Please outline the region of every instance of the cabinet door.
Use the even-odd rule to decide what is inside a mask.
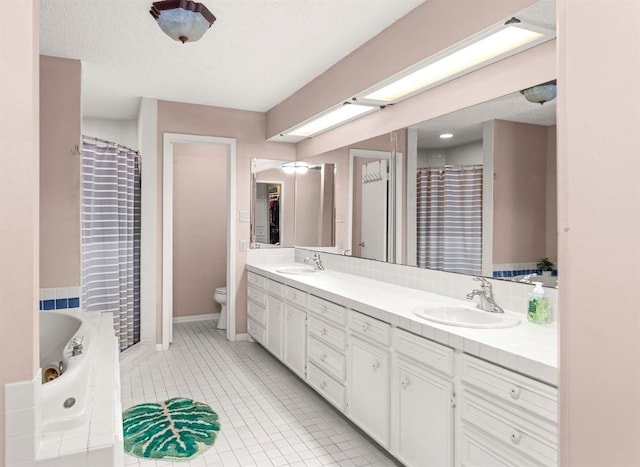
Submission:
[[[283,310],[284,306],[282,301],[274,297],[270,296],[268,297],[267,316],[267,349],[279,359],[282,360],[282,355],[283,341],[282,337],[283,333]]]
[[[412,364],[399,360],[397,378],[394,383],[398,401],[397,422],[398,432],[393,435],[397,437],[397,457],[408,466],[452,466],[454,447],[453,437],[454,423],[454,411],[451,405],[451,399],[453,392],[453,385],[452,381],[427,370],[419,368]]]
[[[383,349],[353,337],[349,354],[350,361],[349,398],[349,414],[353,421],[386,449],[389,445],[389,404],[390,400],[389,393],[390,376],[389,365],[389,353]]]
[[[306,379],[306,359],[307,355],[306,348],[307,337],[306,326],[306,313],[290,305],[286,305],[284,325],[285,342],[284,343],[284,363],[302,379]]]

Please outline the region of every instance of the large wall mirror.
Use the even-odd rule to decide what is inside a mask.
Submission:
[[[408,128],[309,158],[305,162],[316,164],[331,164],[334,172],[334,188],[333,243],[310,242],[309,238],[299,239],[296,227],[296,246],[333,246],[338,253],[448,271],[520,280],[531,274],[539,274],[537,265],[544,257],[554,263],[552,277],[540,278],[546,286],[557,286],[556,197],[556,121],[555,100],[540,104],[529,102],[518,92],[421,123]],[[302,214],[301,207],[296,203],[296,217]]]

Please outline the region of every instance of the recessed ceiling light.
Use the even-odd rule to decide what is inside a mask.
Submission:
[[[451,133],[444,133],[440,135],[441,140],[442,139],[449,139],[453,137],[453,134]]]

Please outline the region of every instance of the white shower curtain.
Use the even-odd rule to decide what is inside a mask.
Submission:
[[[417,263],[419,267],[471,274],[481,274],[482,266],[482,167],[474,166],[462,166],[421,169],[417,171]]]
[[[140,157],[138,153],[114,143],[106,142],[84,136],[82,153],[82,308],[86,311],[108,312],[113,314],[115,334],[119,339],[120,349],[123,350],[140,341]]]

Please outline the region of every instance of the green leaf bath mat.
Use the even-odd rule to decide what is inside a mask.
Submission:
[[[123,412],[124,451],[135,456],[144,458],[174,460],[188,460],[210,448],[214,443],[220,428],[217,414],[208,405],[185,398],[173,398],[163,402],[155,403],[146,403],[133,406]]]

